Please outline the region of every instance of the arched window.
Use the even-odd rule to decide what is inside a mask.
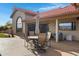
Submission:
[[[16,23],[16,28],[17,32],[22,32],[22,17],[18,17]]]

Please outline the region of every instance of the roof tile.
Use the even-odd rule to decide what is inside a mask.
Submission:
[[[70,13],[76,11],[77,9],[76,10],[75,6],[70,5],[63,8],[60,8],[52,10],[48,10],[50,11],[40,13],[40,18],[44,18],[47,17],[45,18],[49,17],[58,16],[64,14]]]
[[[37,13],[30,11],[32,10],[27,10],[19,8],[15,8],[15,10],[18,10],[22,11],[27,14],[36,15]]]

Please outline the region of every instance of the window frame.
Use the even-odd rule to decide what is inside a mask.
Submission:
[[[17,20],[16,20],[16,32],[20,32],[21,31],[22,32],[22,29],[23,29],[23,22],[22,22],[22,17],[21,16],[17,17]],[[21,18],[21,22],[22,22],[22,28],[19,28],[17,27],[17,23],[20,17]],[[20,31],[19,29],[21,29]],[[19,31],[18,30],[19,30]]]
[[[64,30],[69,31],[75,31],[76,29],[76,22],[61,22],[59,24],[63,23],[61,24],[67,23],[71,23],[71,28],[69,29],[61,29],[59,25],[58,24],[59,30],[63,30],[64,32]],[[64,26],[63,25],[63,27],[64,27]]]

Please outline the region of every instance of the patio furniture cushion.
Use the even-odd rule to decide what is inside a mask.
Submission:
[[[41,46],[45,45],[46,41],[46,33],[40,33],[39,36],[39,42],[41,45]]]

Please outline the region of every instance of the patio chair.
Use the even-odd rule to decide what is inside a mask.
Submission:
[[[41,48],[45,48],[44,47],[46,43],[46,33],[40,33],[39,36],[39,40],[38,40],[41,47]]]
[[[46,33],[40,33],[39,36],[38,42],[39,48],[37,48],[41,51],[47,52],[46,51]]]

